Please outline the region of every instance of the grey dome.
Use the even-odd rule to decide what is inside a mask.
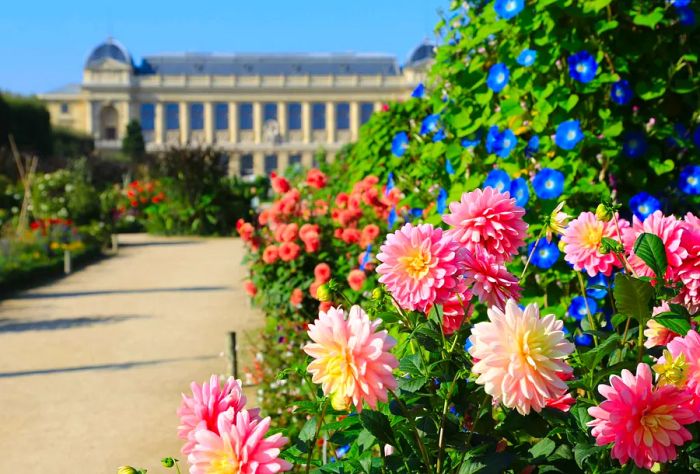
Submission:
[[[422,63],[429,60],[433,59],[435,56],[434,45],[428,41],[426,39],[412,51],[407,62],[407,66],[414,66]]]
[[[111,59],[128,65],[132,65],[131,57],[126,48],[117,41],[109,37],[106,41],[94,48],[88,57],[85,66],[87,68],[97,65],[106,59]]]

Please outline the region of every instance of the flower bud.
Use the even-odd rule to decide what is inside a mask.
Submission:
[[[117,474],[137,474],[140,472],[134,468],[130,466],[122,466],[117,469]]]
[[[164,467],[168,468],[172,468],[178,460],[171,457],[166,457],[162,459],[161,458],[161,463]]]
[[[603,205],[602,203],[597,206],[595,214],[597,219],[602,221],[605,222],[609,222],[612,218],[613,217],[612,213],[608,207],[604,204]]]
[[[372,299],[377,301],[381,299],[383,295],[382,289],[379,287],[377,287],[372,290]]]
[[[325,302],[330,300],[331,293],[329,288],[327,284],[322,284],[324,285],[319,286],[317,290],[316,295],[317,299],[322,302]]]

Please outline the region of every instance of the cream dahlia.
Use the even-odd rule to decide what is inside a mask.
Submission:
[[[567,341],[562,330],[564,323],[551,314],[541,318],[536,304],[529,304],[524,311],[519,308],[515,300],[511,299],[506,303],[505,312],[493,307],[488,310],[489,321],[477,323],[472,330],[469,352],[476,362],[471,370],[479,376],[475,382],[484,386],[484,390],[496,401],[523,414],[528,414],[531,409],[538,412],[554,400],[559,399],[566,394],[567,386],[560,376],[572,373],[572,368],[564,361],[574,349],[574,345]]]
[[[515,199],[510,197],[509,192],[501,193],[491,187],[487,187],[483,190],[478,189],[462,195],[460,202],[452,202],[449,206],[450,214],[443,215],[443,221],[452,227],[447,234],[473,252],[481,248],[501,262],[508,260],[514,255],[518,253],[518,248],[524,245],[527,226],[523,219],[524,209],[515,204]]]
[[[578,271],[585,270],[589,276],[596,276],[599,272],[609,277],[614,267],[622,267],[621,263],[613,253],[603,254],[600,249],[603,237],[609,238],[620,241],[615,224],[614,219],[607,222],[597,219],[593,212],[583,212],[577,218],[570,222],[561,239],[564,245],[565,260],[573,265],[574,269]],[[625,220],[618,220],[621,233],[630,225]]]
[[[447,300],[452,293],[461,291],[463,287],[459,273],[460,267],[457,257],[459,244],[443,233],[442,229],[426,224],[414,226],[408,223],[394,233],[388,234],[385,242],[381,247],[377,258],[381,263],[376,270],[380,275],[379,282],[384,283],[400,306],[406,309],[425,311],[433,304],[440,304]]]
[[[381,320],[370,321],[369,316],[356,304],[350,310],[348,315],[340,308],[331,307],[326,312],[321,311],[318,318],[309,326],[308,334],[312,342],[305,344],[304,351],[314,359],[308,366],[308,370],[312,375],[312,382],[321,384],[323,392],[331,397],[332,406],[337,410],[347,410],[352,403],[359,413],[365,401],[371,408],[376,408],[377,401],[387,401],[387,390],[394,390],[398,385],[391,372],[398,366],[397,359],[388,351],[397,343],[385,330],[377,331]]]

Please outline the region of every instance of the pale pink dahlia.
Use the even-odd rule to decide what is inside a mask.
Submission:
[[[178,428],[178,437],[187,440],[182,449],[182,454],[188,454],[192,449],[195,443],[194,438],[194,432],[203,425],[211,431],[216,431],[219,414],[233,409],[235,413],[245,408],[246,399],[241,388],[241,382],[231,377],[227,379],[222,388],[218,375],[212,375],[209,382],[204,382],[201,386],[195,382],[191,383],[192,397],[182,394],[182,401],[177,413],[180,418],[180,424]],[[252,416],[257,416],[259,410],[251,410]]]
[[[599,384],[598,390],[605,399],[599,406],[589,408],[588,412],[595,419],[588,423],[596,440],[597,445],[601,446],[613,443],[611,455],[623,465],[630,459],[640,468],[650,469],[655,462],[664,463],[676,459],[676,448],[692,438],[691,433],[683,426],[693,423],[696,417],[688,407],[689,395],[671,385],[653,386],[652,373],[648,365],[641,363],[637,367],[636,375],[625,369],[620,376],[610,376],[610,385]]]
[[[672,340],[679,335],[655,321],[652,317],[647,322],[647,326],[643,333],[646,338],[644,345],[645,347],[650,348],[658,346],[665,346]],[[670,312],[671,310],[667,302],[653,309],[652,316],[654,316],[666,312]]]
[[[623,242],[626,251],[629,255],[628,259],[631,266],[637,275],[651,277],[655,275],[642,259],[635,255],[633,250],[636,239],[641,233],[650,233],[658,236],[664,243],[668,265],[665,277],[672,278],[675,274],[677,269],[688,255],[687,250],[681,244],[681,239],[684,232],[683,223],[673,216],[664,216],[661,211],[656,211],[643,221],[639,220],[635,215],[632,226],[623,230]]]
[[[474,294],[478,296],[479,301],[490,307],[494,306],[503,310],[508,299],[520,299],[521,288],[518,282],[518,278],[511,274],[501,262],[494,256],[481,249],[477,249],[474,253],[465,251],[460,254],[464,269],[464,281]]]
[[[451,237],[473,252],[479,249],[483,249],[488,253],[495,256],[499,262],[504,262],[518,253],[518,248],[524,245],[527,226],[523,219],[524,209],[515,204],[515,199],[510,197],[509,192],[501,193],[491,187],[487,187],[483,190],[478,189],[462,195],[460,202],[451,202],[449,208],[451,213],[443,216],[443,221],[452,227],[448,232]]]
[[[352,403],[360,413],[364,400],[371,408],[376,408],[377,401],[387,401],[387,390],[395,390],[398,385],[391,372],[398,366],[397,360],[389,351],[397,342],[384,330],[378,331],[381,320],[370,321],[369,317],[357,304],[351,308],[347,318],[343,309],[331,307],[327,312],[320,311],[319,318],[309,325],[308,334],[312,341],[304,346],[304,351],[314,359],[308,366],[308,371],[313,375],[312,382],[321,384],[323,392],[331,397],[332,406],[337,410],[346,410]]]
[[[690,213],[685,216],[684,223],[684,232],[682,237],[681,244],[687,251],[688,255],[677,269],[676,279],[682,283],[681,291],[676,301],[686,307],[692,315],[700,310],[700,219]]]
[[[280,433],[264,438],[270,427],[270,418],[261,419],[245,410],[235,413],[231,410],[219,416],[216,430],[202,429],[197,430],[194,435],[196,443],[188,458],[191,474],[272,474],[290,470],[294,466],[278,457],[281,449],[288,441]]]
[[[603,237],[610,238],[620,242],[614,220],[607,222],[597,219],[593,212],[583,212],[577,218],[570,222],[563,235],[561,240],[564,244],[565,260],[573,265],[574,269],[578,271],[585,270],[591,278],[600,272],[609,277],[614,267],[622,267],[618,259],[613,253],[603,254],[600,249]],[[628,221],[618,220],[621,232],[630,225]]]
[[[538,412],[554,400],[566,395],[567,385],[559,376],[571,373],[573,369],[564,361],[574,349],[573,344],[567,341],[562,330],[564,323],[551,314],[541,318],[536,304],[529,304],[524,311],[519,308],[515,300],[511,299],[506,303],[505,313],[494,307],[488,310],[489,321],[477,323],[472,329],[469,352],[476,362],[471,370],[479,376],[475,382],[484,386],[485,392],[492,396],[495,402],[499,402],[507,407],[516,409],[520,414],[528,414],[532,409]]]
[[[424,311],[433,304],[440,304],[447,300],[452,293],[461,291],[462,287],[457,256],[458,244],[444,234],[442,229],[426,224],[415,226],[408,223],[397,231],[388,235],[377,256],[378,260],[382,262],[376,270],[380,275],[379,282],[385,284],[400,306],[406,309]]]

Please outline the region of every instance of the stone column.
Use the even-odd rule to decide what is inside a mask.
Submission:
[[[286,141],[288,135],[287,112],[287,104],[284,102],[277,102],[277,119],[279,127],[281,141]],[[282,167],[280,168],[283,170],[286,168]]]
[[[229,160],[228,173],[229,177],[238,176],[240,175],[240,155],[236,153],[231,153],[229,156]]]
[[[164,106],[163,102],[158,102],[155,104],[154,131],[154,142],[158,145],[162,145],[164,142],[164,131],[165,127]]]
[[[130,116],[130,111],[129,102],[125,101],[119,103],[117,109],[119,114],[117,127],[117,139],[121,139],[126,136],[126,129],[131,117]]]
[[[307,168],[311,168],[313,163],[313,156],[314,152],[303,152],[302,157],[302,167]]]
[[[350,132],[352,141],[356,141],[358,138],[360,125],[359,108],[359,102],[354,101],[350,103],[349,119],[350,121]]]
[[[230,143],[238,143],[238,104],[234,102],[229,102],[229,127]]]
[[[302,102],[302,143],[310,143],[312,130],[311,129],[311,104],[308,102]]]
[[[204,141],[207,146],[214,145],[214,135],[213,112],[213,104],[210,102],[205,102],[203,111],[204,115],[204,134],[205,136]]]
[[[283,174],[285,172],[289,165],[289,153],[285,151],[281,151],[277,153],[278,161],[278,167],[277,171],[279,174]]]
[[[326,103],[326,127],[327,143],[334,143],[336,134],[336,122],[335,118],[336,116],[335,103],[330,101]]]
[[[265,173],[264,168],[264,159],[265,153],[257,151],[253,153],[253,165],[254,175],[259,176],[264,176]]]
[[[254,139],[254,143],[262,143],[262,104],[259,102],[253,102],[253,121]]]
[[[186,102],[180,102],[179,107],[179,114],[180,136],[180,143],[185,146],[189,141],[190,136],[189,113],[189,104]]]
[[[91,100],[87,102],[86,125],[86,129],[88,134],[94,138],[95,136],[95,127],[94,104]]]

